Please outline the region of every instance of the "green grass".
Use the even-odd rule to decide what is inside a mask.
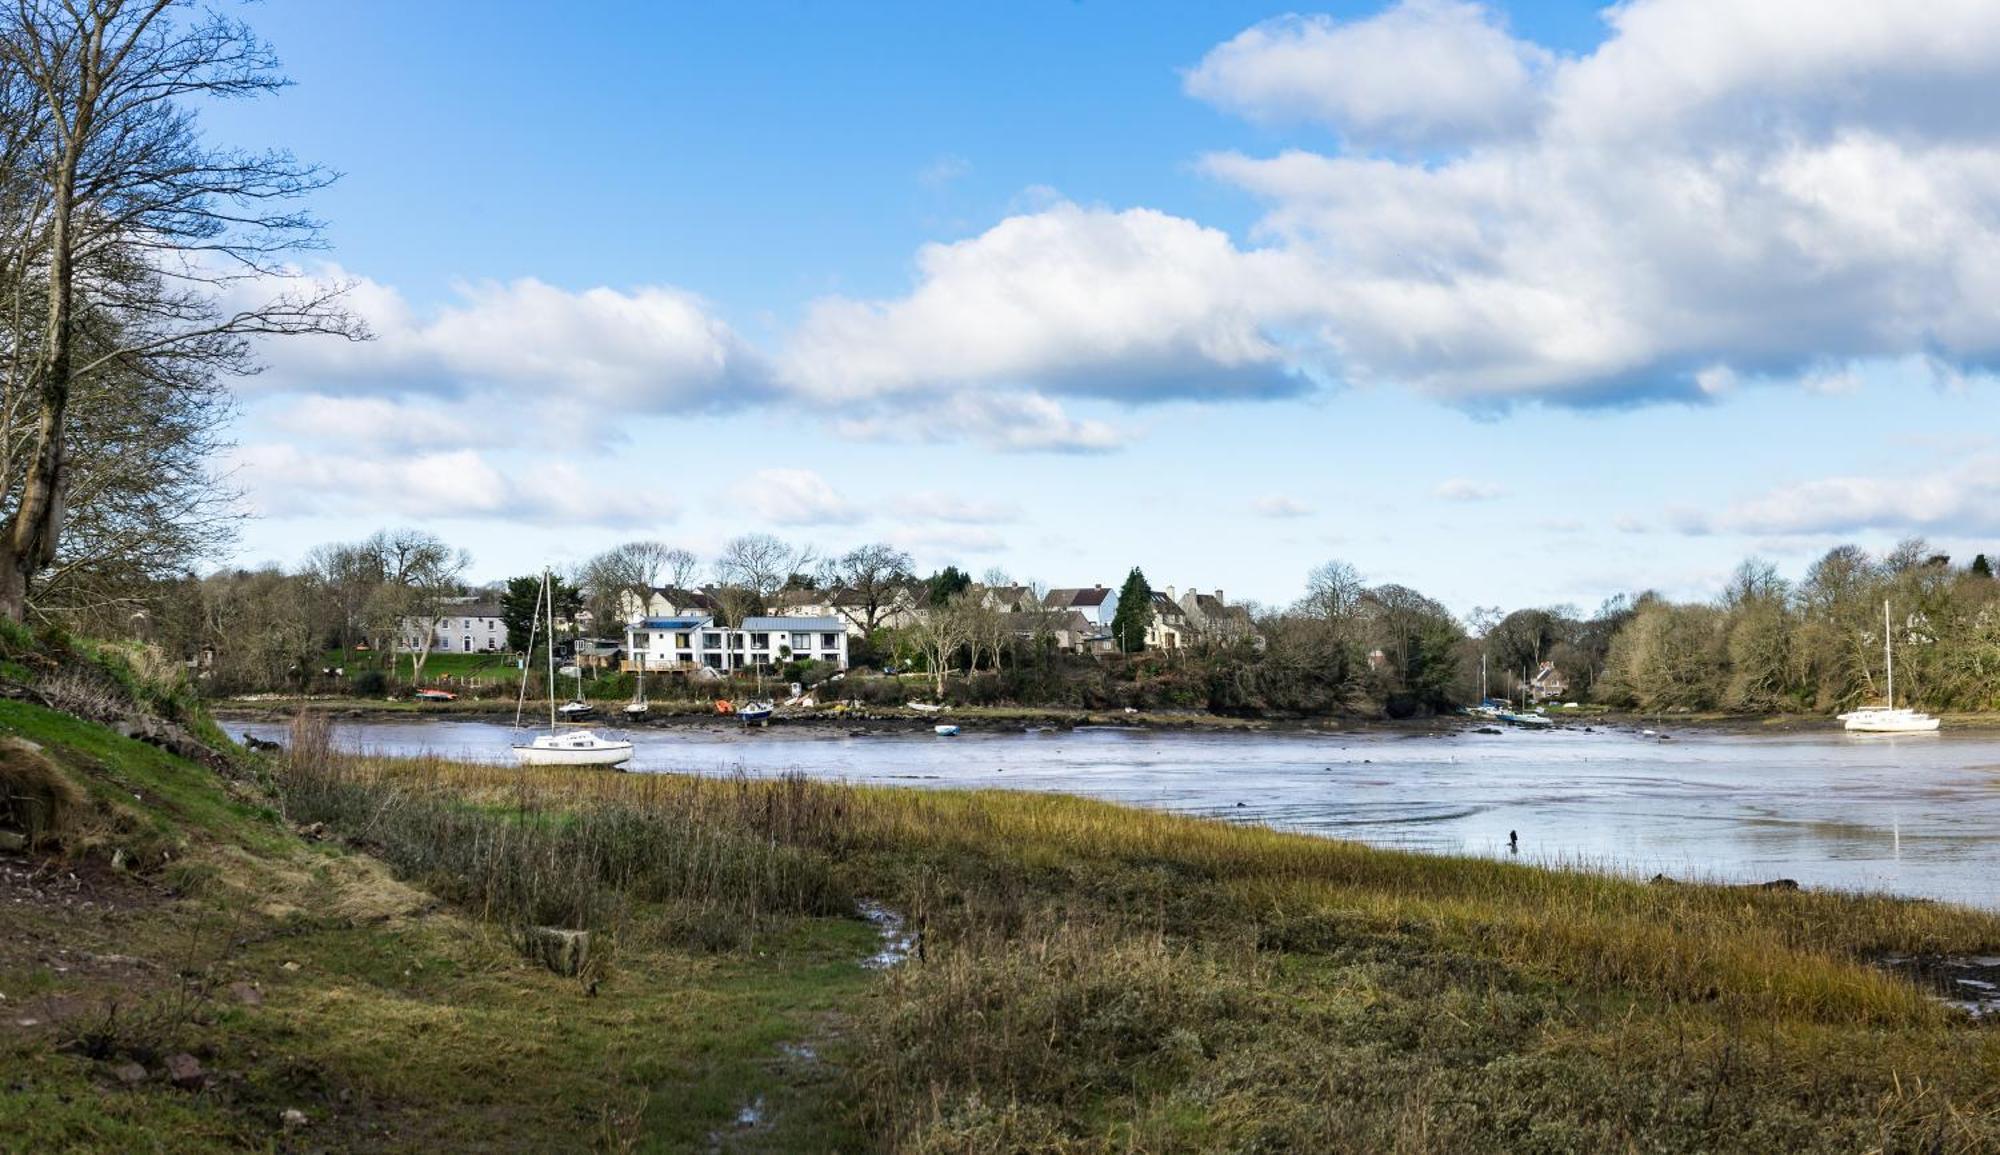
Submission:
[[[291,842],[268,801],[229,793],[215,773],[151,745],[122,737],[99,725],[24,702],[0,698],[0,733],[23,737],[38,744],[75,770],[75,777],[105,815],[95,835],[104,854],[121,849],[152,862],[186,845],[191,834],[256,851],[270,852]]]
[[[0,992],[49,1005],[128,1005],[123,1021],[0,1041],[0,1137],[34,1150],[196,1149],[275,1142],[277,1114],[297,1107],[314,1121],[299,1143],[336,1149],[445,1150],[463,1147],[784,1150],[1982,1151],[2000,1149],[2000,1029],[1970,1021],[1871,965],[1883,953],[2000,953],[2000,918],[1944,905],[1847,895],[1642,884],[1599,874],[1395,852],[1058,796],[505,768],[341,757],[300,739],[272,779],[293,820],[325,822],[365,850],[298,842],[221,789],[78,723],[0,711],[103,789],[133,787],[231,870],[193,897],[152,896],[93,913],[9,907],[11,939],[0,943]],[[184,1046],[224,1076],[202,1094],[109,1085],[108,1059]],[[519,925],[555,918],[592,928],[599,961],[582,980],[548,974],[515,949]],[[860,895],[907,912],[923,943],[919,956],[887,973],[861,968],[875,932],[840,910]],[[54,971],[43,961],[55,945],[147,963]],[[222,992],[241,980],[262,985],[263,1007],[239,1006]],[[739,1129],[736,1112],[761,1099],[765,1121]]]

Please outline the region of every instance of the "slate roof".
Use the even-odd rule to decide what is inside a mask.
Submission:
[[[836,631],[845,632],[846,623],[836,617],[755,616],[745,618],[741,629],[752,631],[785,632]]]

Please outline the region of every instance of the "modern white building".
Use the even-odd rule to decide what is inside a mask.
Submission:
[[[720,626],[711,617],[688,617],[644,618],[627,627],[626,668],[665,672],[686,671],[701,667],[727,672],[741,669],[774,668],[793,661],[822,661],[844,670],[848,668],[848,634],[844,620],[836,617],[765,616],[747,618],[739,629]]]
[[[506,629],[497,606],[485,603],[468,602],[442,606],[437,617],[432,619],[406,618],[400,623],[398,644],[402,652],[414,652],[424,647],[425,633],[430,633],[429,650],[434,653],[491,653],[505,650],[507,641]]]

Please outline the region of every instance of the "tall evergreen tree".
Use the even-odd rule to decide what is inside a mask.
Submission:
[[[1146,634],[1152,620],[1152,591],[1140,568],[1134,566],[1120,590],[1118,603],[1111,626],[1115,643],[1122,652],[1132,653],[1144,650]]]
[[[1984,553],[1979,553],[1973,560],[1970,565],[1971,574],[1978,577],[1990,579],[1994,574],[1987,557]]]
[[[519,653],[528,650],[531,634],[546,642],[547,622],[537,631],[534,624],[540,612],[541,574],[509,578],[500,604],[501,618],[507,634],[507,644],[510,650]],[[561,577],[551,575],[555,612],[558,617],[574,615],[582,606],[583,600],[580,590],[564,582]]]
[[[925,581],[927,604],[934,609],[946,606],[954,596],[970,587],[972,578],[953,564],[935,573]]]

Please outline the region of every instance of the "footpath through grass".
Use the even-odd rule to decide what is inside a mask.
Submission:
[[[1880,955],[2000,953],[2000,918],[1945,905],[1837,895],[1647,884],[1489,861],[1417,856],[1051,795],[854,788],[835,784],[550,771],[338,757],[309,728],[269,782],[291,825],[324,824],[333,840],[301,844],[277,820],[227,811],[285,846],[258,851],[198,893],[133,900],[101,918],[36,908],[30,942],[149,961],[124,976],[129,1006],[196,1006],[188,1015],[147,1011],[131,1037],[73,1026],[14,1034],[0,1077],[28,1089],[0,1106],[0,1136],[31,1135],[42,1150],[216,1145],[819,1150],[1986,1151],[2000,1149],[2000,1029],[1968,1019],[1870,964]],[[59,1021],[85,1023],[119,982],[88,965],[62,970],[0,952],[0,992],[77,1008]],[[221,1074],[199,1093],[116,1084],[114,1063],[167,1045],[190,1048]],[[524,928],[540,924],[591,930],[594,962],[577,978],[560,979],[525,960]],[[851,913],[862,898],[905,912],[919,942],[903,966],[863,970],[875,932]],[[231,1001],[234,981],[261,983],[261,1007]],[[310,1126],[285,1132],[277,1120],[287,1106],[305,1111]],[[226,823],[211,841],[246,840]]]

